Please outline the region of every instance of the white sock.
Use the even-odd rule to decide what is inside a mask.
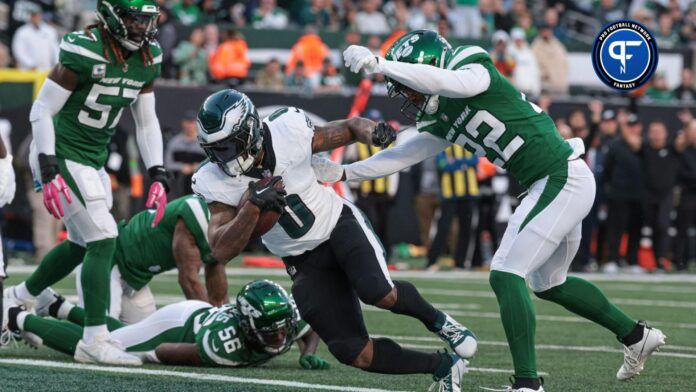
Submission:
[[[14,291],[14,295],[19,299],[23,301],[31,300],[29,301],[35,300],[35,296],[31,295],[26,286],[25,282],[22,282],[22,283],[18,285],[13,288]]]
[[[87,344],[91,344],[97,341],[104,341],[109,339],[109,332],[106,325],[104,323],[103,325],[93,326],[85,326],[83,329],[83,336],[82,340]]]
[[[70,312],[75,306],[75,305],[70,302],[66,300],[61,304],[61,305],[58,310],[57,314],[57,318],[63,320],[67,320]]]
[[[30,314],[29,312],[25,311],[21,311],[17,316],[17,320],[16,320],[18,328],[22,331],[24,331],[24,325],[26,317]]]

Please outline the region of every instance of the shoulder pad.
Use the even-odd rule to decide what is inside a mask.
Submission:
[[[486,50],[478,46],[461,46],[455,49],[446,67],[448,70],[456,70],[467,64],[481,62],[479,61],[490,60],[490,56]]]

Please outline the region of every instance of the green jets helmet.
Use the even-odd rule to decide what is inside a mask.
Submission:
[[[212,163],[216,164],[228,175],[233,177],[241,175],[251,170],[262,148],[263,139],[261,129],[261,124],[256,108],[246,95],[233,89],[225,89],[209,96],[204,102],[197,114],[198,139],[201,146]]]
[[[131,52],[139,49],[154,39],[157,32],[157,23],[160,11],[155,0],[98,0],[97,5],[97,16],[100,22],[102,22],[109,33],[120,42],[123,47]]]
[[[238,310],[241,315],[240,325],[251,343],[263,348],[267,352],[273,354],[281,353],[289,349],[294,339],[297,325],[297,312],[293,301],[282,287],[276,283],[265,279],[251,282],[242,288],[238,294],[236,300]]]
[[[415,30],[404,35],[394,42],[388,50],[386,56],[386,60],[417,64],[426,64],[441,68],[445,67],[452,54],[452,47],[445,39],[436,32],[428,30]],[[388,77],[386,77],[389,97],[403,97],[405,100],[401,108],[402,113],[410,119],[415,120],[422,112],[437,111],[437,97],[427,96],[411,89]]]

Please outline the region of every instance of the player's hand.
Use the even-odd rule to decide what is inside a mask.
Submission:
[[[341,181],[345,178],[345,171],[342,165],[325,158],[315,155],[313,155],[311,159],[311,165],[316,177],[319,182],[330,183]]]
[[[287,204],[285,198],[287,194],[284,188],[284,186],[276,188],[277,184],[282,181],[282,177],[275,175],[269,183],[264,186],[260,186],[254,182],[249,182],[249,201],[263,211],[264,210],[274,210],[281,214]]]
[[[396,140],[397,134],[396,130],[392,126],[385,122],[379,122],[372,132],[372,144],[382,148],[386,148]]]
[[[363,69],[367,75],[381,72],[380,61],[384,61],[373,54],[371,50],[363,46],[351,45],[343,53],[345,66],[355,73],[359,73]]]
[[[145,207],[149,209],[155,207],[156,209],[155,215],[152,223],[152,227],[156,227],[164,215],[165,210],[167,203],[167,194],[169,190],[168,183],[168,176],[166,170],[163,166],[153,166],[148,169],[148,172],[152,181],[148,194]]]
[[[316,355],[308,354],[310,355],[303,355],[299,358],[299,362],[302,368],[309,370],[325,370],[331,368],[328,362],[320,357]]]
[[[15,175],[12,166],[12,161],[13,157],[7,154],[6,158],[0,159],[0,207],[5,205],[11,203],[14,197],[16,188]]]
[[[43,197],[43,201],[46,208],[57,220],[64,216],[64,209],[60,197],[61,192],[69,205],[72,201],[69,188],[65,181],[59,173],[59,169],[56,157],[53,155],[39,154],[38,158],[40,167]]]

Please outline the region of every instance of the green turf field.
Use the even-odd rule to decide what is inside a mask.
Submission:
[[[634,317],[648,320],[668,335],[667,346],[648,362],[644,373],[632,382],[622,383],[615,380],[615,374],[622,361],[621,346],[609,332],[578,318],[556,305],[536,300],[538,357],[539,370],[545,373],[546,391],[695,391],[696,385],[693,376],[696,369],[696,281],[688,282],[626,281],[601,281],[596,283],[613,299]],[[330,361],[332,368],[328,371],[302,371],[297,362],[298,351],[294,350],[258,368],[224,369],[204,369],[150,365],[135,369],[76,365],[66,356],[46,348],[35,351],[22,345],[0,349],[0,391],[237,391],[279,391],[338,390],[425,391],[431,382],[429,375],[389,376],[367,373],[339,364],[322,345],[317,353]],[[499,388],[506,383],[512,367],[502,327],[499,322],[497,305],[485,274],[412,273],[402,276],[395,274],[395,279],[411,279],[429,300],[448,312],[476,333],[479,339],[479,351],[462,386],[464,391],[481,391],[480,387]],[[389,336],[410,347],[426,350],[442,349],[442,344],[417,321],[366,306],[365,316],[370,334]],[[174,274],[158,276],[151,286],[160,305],[183,299]],[[230,270],[230,293],[235,293],[243,283],[261,277],[257,271]],[[75,294],[72,276],[54,287],[69,297]],[[266,276],[289,288],[289,280],[278,271],[272,271],[273,276]],[[26,274],[15,273],[5,285],[19,282]]]

